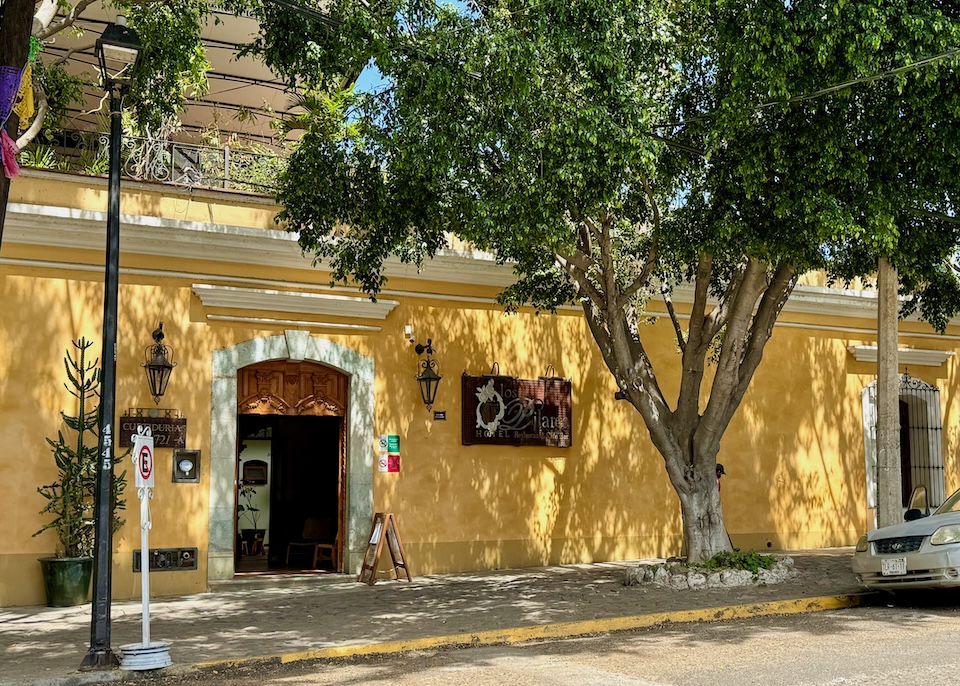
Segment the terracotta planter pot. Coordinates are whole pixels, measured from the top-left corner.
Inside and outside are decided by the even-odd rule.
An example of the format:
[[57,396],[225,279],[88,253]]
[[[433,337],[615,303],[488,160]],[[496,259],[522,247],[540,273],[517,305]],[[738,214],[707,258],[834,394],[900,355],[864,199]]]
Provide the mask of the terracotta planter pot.
[[48,606],[53,607],[64,607],[84,604],[88,602],[93,563],[93,558],[89,557],[82,558],[39,558],[42,571]]

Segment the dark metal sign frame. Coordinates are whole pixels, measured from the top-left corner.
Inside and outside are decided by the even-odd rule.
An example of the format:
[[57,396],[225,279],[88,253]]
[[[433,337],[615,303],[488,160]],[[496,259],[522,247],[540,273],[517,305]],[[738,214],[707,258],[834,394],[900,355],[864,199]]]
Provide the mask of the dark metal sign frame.
[[119,447],[124,448],[132,447],[132,434],[137,433],[137,426],[141,425],[150,427],[154,441],[155,448],[161,448],[182,449],[186,448],[187,419],[182,417],[154,417],[130,415],[120,416],[118,443]]

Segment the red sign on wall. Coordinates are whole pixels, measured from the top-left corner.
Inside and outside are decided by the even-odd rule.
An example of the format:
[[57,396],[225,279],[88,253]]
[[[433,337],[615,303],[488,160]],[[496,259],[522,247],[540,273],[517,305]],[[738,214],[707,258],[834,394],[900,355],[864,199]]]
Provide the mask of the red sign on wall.
[[486,444],[497,445],[570,447],[572,440],[571,380],[555,377],[544,377],[534,380],[519,379],[514,377],[494,376],[475,377],[462,375],[462,441],[464,445]]

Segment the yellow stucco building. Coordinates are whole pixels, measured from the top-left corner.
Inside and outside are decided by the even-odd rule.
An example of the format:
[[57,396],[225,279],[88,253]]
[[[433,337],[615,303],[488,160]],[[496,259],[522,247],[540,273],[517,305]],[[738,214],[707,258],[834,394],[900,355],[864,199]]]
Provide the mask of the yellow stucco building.
[[[675,555],[681,548],[679,505],[637,412],[613,397],[616,389],[579,310],[505,315],[493,300],[512,274],[486,255],[450,250],[418,272],[397,262],[388,266],[389,284],[375,303],[350,288],[329,288],[329,275],[301,254],[295,239],[273,223],[278,209],[264,196],[123,181],[117,403],[120,415],[157,408],[157,416],[185,418],[184,454],[158,444],[151,547],[197,552],[185,568],[151,575],[156,595],[202,592],[256,564],[275,570],[313,566],[311,560],[287,560],[287,547],[320,526],[335,555],[324,566],[355,575],[362,561],[374,512],[394,512],[412,574]],[[754,382],[722,443],[724,517],[735,545],[764,550],[853,544],[872,521],[872,405],[876,350],[876,301],[872,293],[800,285],[781,316]],[[37,487],[54,479],[56,470],[46,439],[62,428],[59,411],[72,409],[61,362],[70,341],[84,336],[100,344],[107,181],[98,178],[31,170],[13,181],[0,257],[0,499],[4,509],[0,556],[0,606],[44,603],[38,559],[54,552],[54,534],[31,535],[44,524]],[[920,322],[905,321],[900,332],[905,464],[911,484],[923,483],[940,496],[958,486],[958,325],[941,337]],[[570,446],[465,445],[463,375],[482,377],[497,363],[501,376],[532,380],[553,375],[570,380]],[[135,492],[128,489],[127,523],[114,538],[113,596],[135,598],[141,589],[132,558],[140,543]],[[141,368],[151,332],[160,320],[177,362],[164,397],[155,405]],[[238,539],[237,482],[256,483],[265,554]],[[420,358],[409,338],[422,345],[430,338],[443,376],[434,406],[426,410],[415,378]],[[672,365],[677,353],[670,322],[663,318],[645,329],[645,346],[658,364]],[[399,436],[399,471],[382,471],[380,436]],[[184,455],[199,456],[199,472],[174,481],[175,461]],[[675,377],[659,378],[667,397],[676,396]]]

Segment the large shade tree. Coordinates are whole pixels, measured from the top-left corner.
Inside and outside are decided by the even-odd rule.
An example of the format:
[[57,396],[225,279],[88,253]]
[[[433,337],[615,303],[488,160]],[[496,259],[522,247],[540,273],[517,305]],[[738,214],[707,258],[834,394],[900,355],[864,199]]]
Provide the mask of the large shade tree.
[[[578,301],[622,398],[640,412],[680,500],[687,555],[697,561],[729,547],[713,473],[722,437],[750,385],[777,319],[799,276],[814,269],[842,281],[871,275],[881,255],[897,265],[908,304],[941,328],[957,306],[957,283],[949,261],[957,240],[958,126],[960,19],[952,2],[922,1],[749,2],[718,0],[498,0],[441,6],[430,0],[326,0],[318,11],[289,0],[231,0],[230,7],[261,19],[262,35],[249,47],[292,84],[305,88],[303,116],[286,123],[304,133],[279,193],[288,227],[299,232],[303,248],[328,260],[336,278],[357,283],[373,296],[384,285],[383,262],[393,254],[413,263],[431,258],[454,234],[514,265],[518,281],[500,295],[507,308],[527,304],[546,309]],[[662,298],[675,328],[680,358],[659,368],[646,353],[642,321],[650,298]],[[384,76],[386,87],[361,94],[352,85],[367,64]],[[671,373],[679,376],[677,396],[666,397],[658,380]],[[693,299],[679,315],[672,299],[679,286]],[[184,23],[180,43],[203,16],[200,8]],[[161,91],[144,89],[145,110]],[[181,1],[141,6],[177,8]]]
[[[417,0],[333,0],[324,8],[338,23],[334,29],[301,16],[260,13],[268,29],[257,48],[283,73],[313,85],[304,135],[281,187],[282,216],[305,250],[327,259],[337,279],[356,282],[373,295],[384,285],[383,261],[392,255],[415,263],[432,257],[453,234],[515,266],[517,281],[500,295],[507,307],[529,304],[545,309],[577,301],[623,399],[639,411],[680,500],[686,552],[691,560],[702,560],[729,547],[714,472],[722,438],[751,383],[775,323],[799,276],[814,270],[844,281],[872,275],[882,255],[898,266],[908,304],[941,328],[957,306],[957,281],[948,261],[956,246],[960,83],[957,73],[960,25],[954,5],[940,2],[809,2],[542,0],[493,0],[456,8]],[[650,298],[663,298],[675,328],[681,358],[657,368],[645,349],[642,321]],[[387,87],[368,94],[343,87],[369,62],[385,77]],[[693,299],[681,318],[671,297],[681,285]],[[677,397],[665,396],[659,380],[669,373],[679,377]],[[271,31],[309,36],[303,44],[271,40]]]

